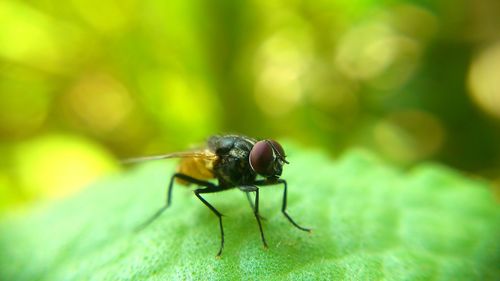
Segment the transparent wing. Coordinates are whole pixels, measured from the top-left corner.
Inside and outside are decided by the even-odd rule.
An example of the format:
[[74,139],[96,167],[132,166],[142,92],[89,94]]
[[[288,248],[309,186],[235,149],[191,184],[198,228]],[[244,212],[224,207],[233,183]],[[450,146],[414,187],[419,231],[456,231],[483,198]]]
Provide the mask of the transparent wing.
[[125,159],[121,161],[124,164],[130,164],[147,161],[174,158],[203,158],[209,160],[213,160],[217,158],[216,154],[207,150],[202,151],[191,151],[177,152],[166,154],[148,156],[132,158]]

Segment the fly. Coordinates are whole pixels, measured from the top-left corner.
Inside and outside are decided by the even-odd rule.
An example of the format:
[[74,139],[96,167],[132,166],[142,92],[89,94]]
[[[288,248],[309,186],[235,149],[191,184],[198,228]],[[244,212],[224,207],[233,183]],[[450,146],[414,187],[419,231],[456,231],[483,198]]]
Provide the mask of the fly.
[[[312,231],[299,225],[286,213],[287,201],[287,181],[280,178],[284,164],[288,164],[283,148],[278,142],[268,139],[259,141],[245,136],[235,135],[211,136],[206,142],[206,147],[202,149],[154,156],[141,157],[125,160],[124,163],[130,163],[171,158],[181,158],[176,172],[171,177],[167,191],[166,204],[138,228],[141,229],[148,225],[161,215],[171,204],[171,195],[174,182],[184,185],[194,184],[199,187],[194,190],[194,195],[218,217],[221,237],[220,246],[217,257],[221,256],[224,245],[224,232],[221,213],[202,196],[202,194],[213,193],[235,188],[239,189],[245,193],[257,221],[263,246],[268,247],[264,234],[259,211],[259,187],[264,186],[282,184],[284,188],[282,206],[281,211],[291,224],[301,230],[308,232]],[[253,202],[249,193],[255,192],[255,199]],[[217,179],[217,184],[208,180]]]

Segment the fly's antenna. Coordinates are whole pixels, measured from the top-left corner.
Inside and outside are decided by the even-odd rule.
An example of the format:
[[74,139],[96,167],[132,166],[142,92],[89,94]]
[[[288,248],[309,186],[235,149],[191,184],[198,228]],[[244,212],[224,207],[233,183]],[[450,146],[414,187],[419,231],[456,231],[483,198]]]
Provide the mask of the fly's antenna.
[[277,155],[280,160],[287,164],[289,164],[289,163],[285,158],[286,156],[285,155],[281,155],[281,154],[274,144],[272,144],[274,143],[268,140],[265,141],[269,144],[270,144],[273,150]]

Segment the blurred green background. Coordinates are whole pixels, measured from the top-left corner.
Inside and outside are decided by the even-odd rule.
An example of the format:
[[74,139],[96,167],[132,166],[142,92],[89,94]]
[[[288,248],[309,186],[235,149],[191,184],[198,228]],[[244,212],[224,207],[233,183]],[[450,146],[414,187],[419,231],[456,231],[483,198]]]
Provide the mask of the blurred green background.
[[2,0],[0,8],[0,211],[73,194],[99,177],[121,170],[118,159],[128,157],[181,150],[215,133],[235,132],[253,136],[293,140],[305,146],[322,148],[335,156],[354,146],[362,146],[378,152],[388,160],[404,167],[426,160],[439,161],[474,175],[500,182],[500,2],[496,0],[377,1],[373,0],[261,1],[152,1],[122,0],[18,1]]

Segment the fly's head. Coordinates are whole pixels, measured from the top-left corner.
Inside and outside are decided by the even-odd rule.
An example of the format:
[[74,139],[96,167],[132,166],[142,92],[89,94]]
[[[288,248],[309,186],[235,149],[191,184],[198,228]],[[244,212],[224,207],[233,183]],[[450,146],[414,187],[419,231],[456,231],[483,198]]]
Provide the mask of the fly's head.
[[269,179],[277,179],[281,176],[282,172],[283,165],[290,163],[284,158],[286,157],[283,149],[281,145],[277,142],[273,140],[264,140],[256,142],[250,152],[249,159],[250,165],[254,172]]

